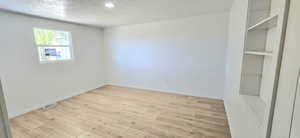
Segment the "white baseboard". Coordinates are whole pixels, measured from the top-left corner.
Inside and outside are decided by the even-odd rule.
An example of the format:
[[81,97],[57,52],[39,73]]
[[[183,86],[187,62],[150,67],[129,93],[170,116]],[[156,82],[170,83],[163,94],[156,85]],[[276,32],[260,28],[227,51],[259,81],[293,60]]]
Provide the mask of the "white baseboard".
[[188,93],[183,92],[175,91],[160,89],[150,88],[144,87],[140,87],[131,85],[127,85],[115,83],[108,83],[105,85],[109,85],[123,87],[132,88],[146,90],[152,91],[156,91],[164,93],[176,94],[183,95],[198,97],[203,97],[213,99],[223,100],[223,98],[217,97],[210,97],[199,95],[195,95]]

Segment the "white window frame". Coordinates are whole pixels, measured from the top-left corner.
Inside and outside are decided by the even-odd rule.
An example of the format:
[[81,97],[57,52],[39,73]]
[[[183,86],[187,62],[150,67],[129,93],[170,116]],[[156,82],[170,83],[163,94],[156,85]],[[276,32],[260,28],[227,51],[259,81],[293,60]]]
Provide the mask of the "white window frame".
[[[73,43],[72,38],[72,33],[69,31],[60,30],[50,29],[39,27],[34,27],[33,30],[34,43],[37,48],[37,52],[39,59],[38,59],[40,64],[55,63],[61,63],[73,61],[74,59]],[[56,31],[67,32],[69,37],[69,45],[37,45],[35,36],[34,31],[35,29],[39,29],[52,31]],[[43,61],[41,60],[42,58],[42,54],[41,56],[40,49],[38,49],[42,47],[69,47],[70,53],[70,59],[60,60],[51,60]]]

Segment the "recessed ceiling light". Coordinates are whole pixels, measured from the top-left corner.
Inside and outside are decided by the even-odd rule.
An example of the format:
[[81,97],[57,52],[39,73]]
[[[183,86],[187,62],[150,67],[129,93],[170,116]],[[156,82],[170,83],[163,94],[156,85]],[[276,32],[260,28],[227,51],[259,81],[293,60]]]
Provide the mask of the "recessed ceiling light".
[[105,5],[105,7],[110,8],[114,8],[116,6],[111,2],[106,2]]

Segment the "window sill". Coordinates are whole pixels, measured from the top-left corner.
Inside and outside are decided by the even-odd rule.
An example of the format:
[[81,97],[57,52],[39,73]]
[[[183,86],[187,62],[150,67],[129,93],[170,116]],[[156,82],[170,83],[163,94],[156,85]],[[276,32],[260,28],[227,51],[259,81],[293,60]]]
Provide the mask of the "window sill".
[[69,59],[71,60],[62,60],[48,61],[39,61],[40,64],[55,64],[64,63],[68,63],[73,61],[73,59]]

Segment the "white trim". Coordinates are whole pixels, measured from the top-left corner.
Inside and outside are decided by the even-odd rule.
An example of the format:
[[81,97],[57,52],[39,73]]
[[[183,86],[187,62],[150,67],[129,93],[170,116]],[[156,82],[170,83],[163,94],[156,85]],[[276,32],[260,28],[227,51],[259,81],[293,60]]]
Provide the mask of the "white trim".
[[160,89],[147,87],[140,87],[132,85],[123,84],[115,83],[106,83],[106,85],[110,85],[114,86],[123,87],[137,89],[152,91],[154,91],[164,93],[174,94],[181,95],[196,97],[203,97],[211,99],[214,99],[223,100],[223,96],[211,96],[192,94],[191,92],[183,91],[177,91],[164,89]]
[[0,118],[1,116],[0,120],[0,124],[1,122],[4,130],[0,130],[1,134],[2,132],[6,133],[3,135],[7,136],[4,138],[12,138],[10,127],[9,123],[7,110],[6,108],[5,99],[2,87],[1,80],[0,81],[0,115],[1,113]]

